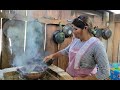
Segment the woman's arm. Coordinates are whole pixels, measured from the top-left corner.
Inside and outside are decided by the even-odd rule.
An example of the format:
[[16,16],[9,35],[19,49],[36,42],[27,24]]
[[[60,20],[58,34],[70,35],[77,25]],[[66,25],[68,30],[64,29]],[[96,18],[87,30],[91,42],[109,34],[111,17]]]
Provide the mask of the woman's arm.
[[44,60],[46,62],[51,59],[54,59],[59,57],[63,55],[68,55],[70,46],[69,44],[66,48],[55,53],[45,57]]
[[102,80],[103,80],[107,79],[110,75],[110,69],[108,57],[104,46],[102,43],[102,42],[99,41],[96,45],[95,47],[95,51],[94,54],[96,62],[98,67],[98,71],[96,75],[95,75],[97,79]]
[[59,52],[57,52],[55,53],[45,57],[44,60],[46,62],[52,59],[58,58],[59,57],[63,55]]

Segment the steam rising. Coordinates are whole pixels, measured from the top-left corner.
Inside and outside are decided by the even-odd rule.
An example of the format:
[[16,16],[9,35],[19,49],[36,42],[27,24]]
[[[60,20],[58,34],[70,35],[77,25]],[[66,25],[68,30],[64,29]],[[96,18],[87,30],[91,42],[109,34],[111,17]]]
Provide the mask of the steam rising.
[[[46,53],[44,51],[44,24],[41,23],[35,20],[33,21],[29,21],[27,22],[26,35],[26,42],[24,42],[25,36],[24,37],[25,33],[25,23],[24,21],[16,20],[11,20],[7,21],[4,25],[3,30],[4,28],[4,34],[9,38],[10,44],[9,46],[12,52],[13,59],[11,65],[14,66],[24,66],[34,62],[35,65],[35,63],[39,64],[41,63]],[[24,43],[26,43],[25,45],[24,47]],[[24,49],[25,47],[25,51],[24,53]]]

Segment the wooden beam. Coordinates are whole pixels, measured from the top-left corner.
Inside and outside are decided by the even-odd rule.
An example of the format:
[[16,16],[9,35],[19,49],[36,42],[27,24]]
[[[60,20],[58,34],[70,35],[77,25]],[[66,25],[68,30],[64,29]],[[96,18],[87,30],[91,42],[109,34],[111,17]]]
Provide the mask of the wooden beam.
[[36,19],[37,20],[42,23],[51,24],[57,24],[61,23],[63,25],[67,24],[68,22],[64,20],[61,20],[49,18],[40,17],[42,18],[36,18],[25,16],[24,16],[17,14],[12,14],[8,13],[6,14],[0,12],[0,17],[3,18],[13,19],[18,20],[27,21],[31,21]]
[[46,71],[45,75],[42,80],[59,80],[59,78],[58,78],[52,74],[50,72]]
[[116,22],[120,22],[120,14],[116,14],[115,17],[114,21]]
[[65,72],[62,72],[57,75],[59,75],[59,79],[62,80],[73,80],[73,79],[69,74]]
[[[49,72],[51,72],[53,75],[60,79],[59,80],[73,80],[73,78],[66,72],[64,70],[54,65],[49,66],[49,69],[50,69]],[[50,71],[50,70],[52,70]]]
[[95,10],[74,10],[74,12],[83,14],[96,16],[102,16],[102,12],[99,12]]
[[120,38],[120,23],[115,23],[114,37],[113,40],[113,62],[117,63],[118,59],[119,54],[118,56],[118,50]]
[[1,24],[2,20],[1,22],[2,19],[0,17],[0,69],[2,66],[1,67],[2,63],[2,28],[1,30],[2,22]]
[[[109,16],[108,13],[109,12],[104,12],[103,17],[103,27],[106,27],[107,25],[108,20],[107,20]],[[106,40],[102,38],[102,41],[105,47],[105,48],[107,52],[107,44],[108,46],[107,40]]]
[[112,36],[108,39],[108,45],[107,50],[108,58],[111,64],[113,62],[113,58],[112,54],[113,56],[113,50],[114,52],[113,47],[114,49],[113,45],[114,41],[113,43],[114,39],[114,29],[115,31],[114,27],[115,25],[114,18],[115,20],[115,15],[112,13],[110,13],[110,19],[109,28],[112,32]]
[[50,69],[55,72],[57,73],[64,72],[64,70],[52,64],[53,65],[49,66],[49,70]]

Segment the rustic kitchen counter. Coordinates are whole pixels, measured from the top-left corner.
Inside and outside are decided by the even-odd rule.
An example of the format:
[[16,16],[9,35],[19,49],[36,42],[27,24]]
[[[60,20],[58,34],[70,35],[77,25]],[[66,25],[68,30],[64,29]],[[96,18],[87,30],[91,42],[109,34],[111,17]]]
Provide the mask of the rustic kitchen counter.
[[[44,76],[42,79],[38,79],[41,80],[72,80],[72,77],[62,69],[54,65],[53,65],[49,66],[49,67]],[[23,79],[19,76],[21,75],[17,72],[17,68],[19,67],[10,67],[12,68],[8,68],[0,70],[0,80],[25,80],[27,79]]]

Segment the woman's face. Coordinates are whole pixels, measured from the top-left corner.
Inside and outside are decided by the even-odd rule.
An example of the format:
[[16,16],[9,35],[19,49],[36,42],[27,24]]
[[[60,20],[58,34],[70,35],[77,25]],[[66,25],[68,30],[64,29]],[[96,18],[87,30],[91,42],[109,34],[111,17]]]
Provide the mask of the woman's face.
[[74,28],[73,33],[75,37],[82,40],[83,36],[83,29],[79,28],[72,24],[73,28]]

